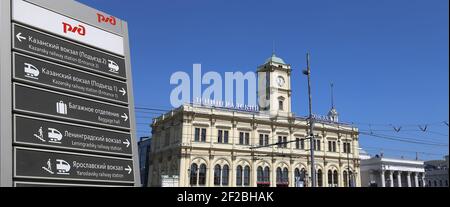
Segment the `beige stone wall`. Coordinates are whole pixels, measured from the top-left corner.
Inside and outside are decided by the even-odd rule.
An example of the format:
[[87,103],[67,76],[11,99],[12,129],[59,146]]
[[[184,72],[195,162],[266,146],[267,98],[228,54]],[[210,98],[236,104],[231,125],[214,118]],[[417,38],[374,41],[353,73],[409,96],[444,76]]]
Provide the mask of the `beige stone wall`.
[[[271,121],[267,119],[255,117],[251,115],[228,112],[217,112],[212,109],[210,111],[203,109],[185,108],[183,112],[179,112],[158,120],[153,125],[151,164],[149,172],[149,186],[160,186],[160,175],[176,175],[180,177],[179,186],[189,186],[189,171],[192,163],[205,164],[207,168],[206,186],[214,186],[214,166],[218,164],[222,167],[227,164],[229,168],[229,186],[236,186],[236,169],[238,165],[250,167],[250,186],[256,186],[257,172],[257,166],[269,166],[271,172],[270,174],[271,186],[276,186],[276,171],[277,167],[287,168],[289,172],[289,186],[294,188],[294,173],[296,168],[305,168],[310,176],[309,153],[309,141],[305,140],[305,149],[295,149],[296,142],[288,143],[286,148],[281,148],[274,146],[252,149],[250,147],[259,145],[259,133],[269,134],[270,144],[278,142],[278,136],[286,136],[288,141],[306,137],[308,128],[304,120],[299,120],[289,124],[286,120]],[[323,178],[323,186],[328,186],[327,170],[338,171],[338,186],[343,186],[343,172],[349,167],[352,172],[356,172],[356,185],[360,187],[359,150],[357,129],[347,126],[328,125],[317,123],[315,127],[315,134],[318,135],[317,140],[321,141],[321,151],[315,151],[316,170],[322,170]],[[206,142],[194,142],[195,127],[206,129]],[[229,130],[229,144],[217,143],[218,129]],[[239,132],[248,132],[250,136],[250,145],[239,145]],[[328,152],[328,140],[336,141],[336,152]],[[350,142],[352,150],[349,154],[343,152],[343,142]],[[169,143],[165,139],[170,139]]]

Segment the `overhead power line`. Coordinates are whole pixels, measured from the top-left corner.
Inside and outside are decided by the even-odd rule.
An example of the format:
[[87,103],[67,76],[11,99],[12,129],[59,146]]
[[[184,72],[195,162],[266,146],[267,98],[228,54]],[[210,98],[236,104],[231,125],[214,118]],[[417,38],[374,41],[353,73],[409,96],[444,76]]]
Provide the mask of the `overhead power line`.
[[[420,139],[407,137],[403,137],[391,135],[381,134],[375,134],[377,135],[382,136],[395,138],[409,140],[424,142],[428,142],[433,143],[433,142],[430,142],[430,139],[424,140],[425,139]],[[362,134],[362,132],[367,133],[374,134],[373,132],[360,131]],[[446,144],[444,143],[440,143],[434,142],[435,145],[436,144]]]
[[365,132],[359,132],[362,134],[374,137],[391,140],[403,142],[416,144],[429,145],[443,147],[448,147],[448,144],[437,143],[433,143],[422,141],[423,140],[417,141],[409,139],[401,138],[400,138],[389,136],[384,135],[376,134]]
[[154,111],[167,112],[171,110],[163,109],[156,108],[144,107],[135,107],[136,110],[141,110]]
[[370,149],[384,151],[389,151],[402,152],[413,153],[417,153],[427,155],[437,155],[442,156],[445,154],[440,154],[428,152],[418,151],[405,150],[401,149],[388,148],[380,147],[373,147],[361,146],[362,149]]

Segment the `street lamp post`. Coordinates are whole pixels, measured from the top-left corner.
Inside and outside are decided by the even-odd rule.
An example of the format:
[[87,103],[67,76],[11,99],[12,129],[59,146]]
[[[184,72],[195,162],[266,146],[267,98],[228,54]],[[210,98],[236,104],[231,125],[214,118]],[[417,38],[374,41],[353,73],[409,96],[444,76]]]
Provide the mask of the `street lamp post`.
[[316,187],[316,180],[315,165],[314,158],[315,142],[313,130],[314,126],[314,122],[312,112],[312,100],[311,93],[310,74],[311,74],[310,67],[309,63],[310,55],[311,54],[307,53],[307,69],[303,71],[303,75],[307,75],[308,82],[308,86],[309,106],[309,118],[308,116],[309,121],[310,141],[310,149],[311,169],[311,187]]

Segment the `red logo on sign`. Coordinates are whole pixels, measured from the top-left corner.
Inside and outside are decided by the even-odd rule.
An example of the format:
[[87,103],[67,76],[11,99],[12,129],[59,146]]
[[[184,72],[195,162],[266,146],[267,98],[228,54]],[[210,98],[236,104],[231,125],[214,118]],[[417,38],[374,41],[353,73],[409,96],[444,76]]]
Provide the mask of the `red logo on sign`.
[[73,33],[77,33],[82,36],[85,36],[86,32],[86,31],[85,27],[81,25],[73,26],[67,23],[63,22],[62,25],[63,23],[63,29],[64,33],[72,32]]
[[112,25],[116,25],[116,21],[115,17],[112,16],[106,17],[104,15],[97,13],[98,21],[98,22],[103,23],[103,22],[106,23],[110,23]]

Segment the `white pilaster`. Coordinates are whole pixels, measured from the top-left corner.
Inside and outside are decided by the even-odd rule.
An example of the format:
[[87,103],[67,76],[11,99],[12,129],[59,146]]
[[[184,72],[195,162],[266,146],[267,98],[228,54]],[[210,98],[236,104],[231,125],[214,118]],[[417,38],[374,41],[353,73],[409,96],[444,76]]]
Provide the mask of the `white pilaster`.
[[253,187],[257,187],[257,167],[256,162],[252,157],[251,164],[250,183],[252,184],[249,186]]
[[207,165],[206,178],[206,182],[205,186],[208,187],[213,187],[214,185],[214,168],[213,163],[214,165],[212,157],[209,155],[210,158],[209,159],[208,163],[206,163]]
[[[231,159],[231,163],[229,164],[232,166],[229,166],[229,186],[234,187],[236,187],[236,166],[235,168],[236,164],[235,165],[236,161],[236,160]],[[245,166],[244,164],[243,168],[243,170]],[[242,174],[243,176],[243,171]]]
[[423,173],[421,178],[422,180],[422,187],[426,187],[425,178]]
[[415,187],[419,187],[419,183],[418,180],[419,182],[418,177],[418,173],[415,173],[414,176]]
[[272,187],[276,187],[276,168],[275,161],[276,160],[272,159],[272,165],[270,169],[271,173],[270,178],[271,176],[270,181],[270,186]]
[[411,175],[410,177],[411,173],[412,172],[407,172],[407,187],[411,187]]
[[382,170],[380,176],[381,174],[381,187],[386,187],[385,184],[385,172],[386,171]]
[[398,170],[397,175],[398,187],[402,187],[402,183],[401,174],[403,172],[399,171]]
[[394,187],[393,173],[394,172],[390,170],[389,172],[389,176],[390,182],[389,183],[389,187]]

